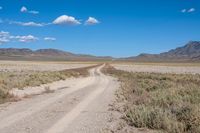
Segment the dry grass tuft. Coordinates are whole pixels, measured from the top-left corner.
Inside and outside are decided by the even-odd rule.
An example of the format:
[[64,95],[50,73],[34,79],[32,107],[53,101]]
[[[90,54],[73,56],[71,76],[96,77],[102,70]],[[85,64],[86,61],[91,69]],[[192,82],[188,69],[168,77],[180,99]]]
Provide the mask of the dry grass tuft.
[[125,113],[124,118],[129,125],[139,128],[147,128],[159,131],[159,132],[178,133],[200,133],[200,74],[193,75],[189,74],[169,74],[147,73],[132,73],[114,69],[113,67],[107,65],[103,71],[108,74],[115,76],[122,82],[121,86],[121,90],[117,93],[118,97],[118,101],[124,103],[124,108],[122,113],[126,112]]
[[55,90],[51,90],[49,86],[45,86],[45,88],[43,89],[45,89],[44,93],[51,93],[55,92]]
[[64,80],[70,77],[77,77],[84,76],[88,76],[89,74],[88,70],[94,67],[98,66],[99,65],[94,65],[96,66],[84,67],[85,68],[70,69],[59,71],[36,71],[31,71],[13,72],[0,72],[0,103],[3,103],[14,97],[8,94],[8,91],[13,88],[23,89],[24,87],[33,86],[31,87],[38,86],[44,84],[51,83],[55,81]]

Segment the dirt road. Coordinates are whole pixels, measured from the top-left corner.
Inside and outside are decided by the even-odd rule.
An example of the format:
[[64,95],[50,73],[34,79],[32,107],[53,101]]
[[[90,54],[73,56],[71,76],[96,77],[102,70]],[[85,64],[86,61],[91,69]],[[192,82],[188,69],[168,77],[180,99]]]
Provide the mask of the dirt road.
[[110,112],[108,111],[109,105],[112,101],[114,97],[114,92],[118,85],[116,81],[112,77],[106,76],[99,71],[102,67],[95,68],[90,71],[90,76],[85,78],[81,78],[70,80],[70,85],[62,87],[53,93],[48,93],[27,98],[15,103],[7,103],[0,106],[0,133],[87,133],[102,132],[102,130],[106,128],[108,120],[110,119]]

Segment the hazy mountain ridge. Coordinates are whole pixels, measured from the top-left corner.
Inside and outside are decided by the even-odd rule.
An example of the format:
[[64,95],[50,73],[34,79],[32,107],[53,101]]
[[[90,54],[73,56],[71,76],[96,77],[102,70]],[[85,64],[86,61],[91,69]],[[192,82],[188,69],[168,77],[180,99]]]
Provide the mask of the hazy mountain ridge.
[[0,59],[3,60],[61,60],[65,61],[66,60],[99,60],[112,60],[112,57],[106,57],[96,56],[80,54],[76,54],[69,52],[64,51],[55,49],[41,49],[33,51],[34,50],[23,48],[24,49],[10,48],[3,48],[1,49],[0,50]]

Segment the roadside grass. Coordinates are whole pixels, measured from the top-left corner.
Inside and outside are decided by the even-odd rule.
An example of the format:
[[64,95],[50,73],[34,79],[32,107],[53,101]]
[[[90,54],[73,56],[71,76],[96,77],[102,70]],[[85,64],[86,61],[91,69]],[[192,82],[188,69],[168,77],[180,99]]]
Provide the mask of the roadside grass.
[[13,72],[0,72],[0,104],[10,100],[13,97],[8,94],[9,90],[13,88],[23,89],[25,87],[32,86],[30,87],[38,86],[44,84],[51,83],[55,81],[64,80],[68,78],[73,77],[88,76],[89,74],[89,69],[90,69],[99,65],[93,65],[95,66],[83,67],[85,68],[70,69],[59,71],[47,71],[43,72],[37,71],[31,71]]
[[190,74],[169,74],[147,73],[132,73],[118,70],[108,65],[103,69],[104,73],[117,77],[121,83],[121,89],[117,92],[118,102],[123,103],[123,110],[121,110],[121,113],[125,114],[123,118],[125,119],[128,125],[139,128],[147,128],[157,131],[155,132],[178,133],[200,133],[200,75],[198,74],[194,75]]

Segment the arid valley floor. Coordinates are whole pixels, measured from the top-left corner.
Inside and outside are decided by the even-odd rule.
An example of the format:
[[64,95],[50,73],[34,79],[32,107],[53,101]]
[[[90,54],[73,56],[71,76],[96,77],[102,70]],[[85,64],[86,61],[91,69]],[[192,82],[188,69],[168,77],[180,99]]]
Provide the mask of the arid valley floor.
[[39,62],[17,61],[1,61],[0,64],[0,133],[95,133],[149,133],[153,132],[188,133],[196,133],[200,132],[200,69],[200,64],[196,63],[133,63],[120,63],[78,62]]

